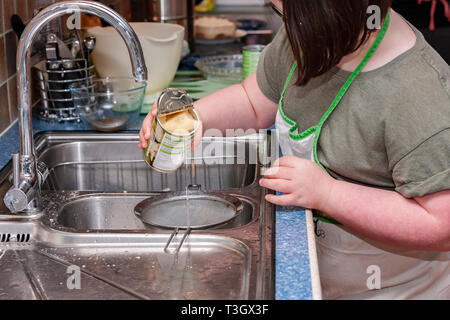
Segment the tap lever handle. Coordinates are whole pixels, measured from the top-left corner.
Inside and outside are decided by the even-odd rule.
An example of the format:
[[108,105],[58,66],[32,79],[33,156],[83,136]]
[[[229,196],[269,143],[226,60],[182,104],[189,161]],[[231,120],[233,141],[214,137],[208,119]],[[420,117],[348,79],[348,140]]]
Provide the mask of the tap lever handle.
[[49,170],[45,163],[41,162],[38,162],[37,167],[38,171],[39,183],[41,186],[45,182],[49,175]]
[[12,156],[13,174],[13,185],[16,189],[19,185],[20,181],[20,157],[19,153],[14,153]]

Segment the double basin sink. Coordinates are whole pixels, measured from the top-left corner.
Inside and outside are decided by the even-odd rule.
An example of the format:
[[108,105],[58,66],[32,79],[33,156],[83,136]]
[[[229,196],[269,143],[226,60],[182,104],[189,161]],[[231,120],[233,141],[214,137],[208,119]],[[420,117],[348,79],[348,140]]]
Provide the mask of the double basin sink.
[[[171,174],[161,174],[149,168],[137,146],[138,136],[133,133],[103,134],[89,133],[46,133],[38,136],[35,140],[38,157],[49,169],[48,177],[42,187],[43,210],[31,216],[9,214],[4,207],[0,207],[0,299],[162,299],[217,300],[274,299],[274,209],[264,201],[264,192],[257,184],[267,159],[270,143],[267,136],[260,135],[238,138],[206,138],[189,160],[188,165]],[[242,210],[233,220],[207,229],[191,231],[179,252],[173,250],[182,240],[183,230],[169,243],[173,230],[152,227],[144,223],[135,215],[134,207],[147,198],[184,190],[188,184],[201,186],[202,190],[217,195],[237,197],[242,203]],[[10,186],[10,168],[6,167],[0,174],[0,194],[1,198]],[[168,244],[172,251],[164,250]]]

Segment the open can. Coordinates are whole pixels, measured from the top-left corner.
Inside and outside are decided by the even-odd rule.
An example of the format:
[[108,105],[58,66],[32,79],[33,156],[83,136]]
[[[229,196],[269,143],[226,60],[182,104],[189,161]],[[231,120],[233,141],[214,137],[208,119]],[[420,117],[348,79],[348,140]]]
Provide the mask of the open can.
[[[200,124],[199,116],[197,112],[193,107],[193,101],[184,90],[170,89],[166,89],[163,93],[158,101],[158,113],[154,121],[148,147],[145,150],[144,156],[145,160],[150,167],[159,172],[166,173],[170,173],[176,171],[182,166],[186,159],[187,153],[190,148]],[[181,133],[176,130],[171,132],[165,128],[161,120],[164,117],[168,114],[175,114],[178,112],[188,112],[197,123],[193,131],[186,133],[186,131]]]

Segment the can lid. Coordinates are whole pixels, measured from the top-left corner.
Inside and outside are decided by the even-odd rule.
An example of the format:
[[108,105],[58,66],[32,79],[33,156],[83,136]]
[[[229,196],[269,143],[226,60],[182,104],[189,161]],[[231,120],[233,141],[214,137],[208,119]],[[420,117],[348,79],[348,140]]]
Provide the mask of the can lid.
[[164,90],[158,100],[158,115],[165,115],[174,113],[194,107],[193,106],[193,99],[189,96],[187,92],[183,90],[169,88]]

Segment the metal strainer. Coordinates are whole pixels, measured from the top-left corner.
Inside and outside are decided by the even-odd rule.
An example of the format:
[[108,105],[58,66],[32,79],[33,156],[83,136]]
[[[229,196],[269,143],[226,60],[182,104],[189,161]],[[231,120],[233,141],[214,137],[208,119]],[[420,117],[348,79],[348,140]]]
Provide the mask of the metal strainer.
[[135,209],[136,215],[146,224],[159,228],[172,229],[176,228],[185,230],[188,229],[206,229],[218,226],[226,223],[237,217],[242,211],[243,206],[241,200],[234,197],[203,192],[199,190],[189,192],[189,218],[186,213],[186,192],[179,192],[161,195],[147,199],[138,204]]
[[[189,193],[184,192],[179,192],[157,196],[144,200],[135,207],[135,213],[144,223],[154,227],[169,229],[174,229],[164,249],[165,253],[170,253],[168,249],[173,240],[178,234],[180,229],[186,230],[174,253],[178,253],[186,239],[192,230],[212,228],[226,223],[232,220],[242,213],[243,205],[241,201],[237,198],[230,196],[213,193],[202,192],[199,186],[188,186]],[[189,204],[189,210],[186,209]]]

